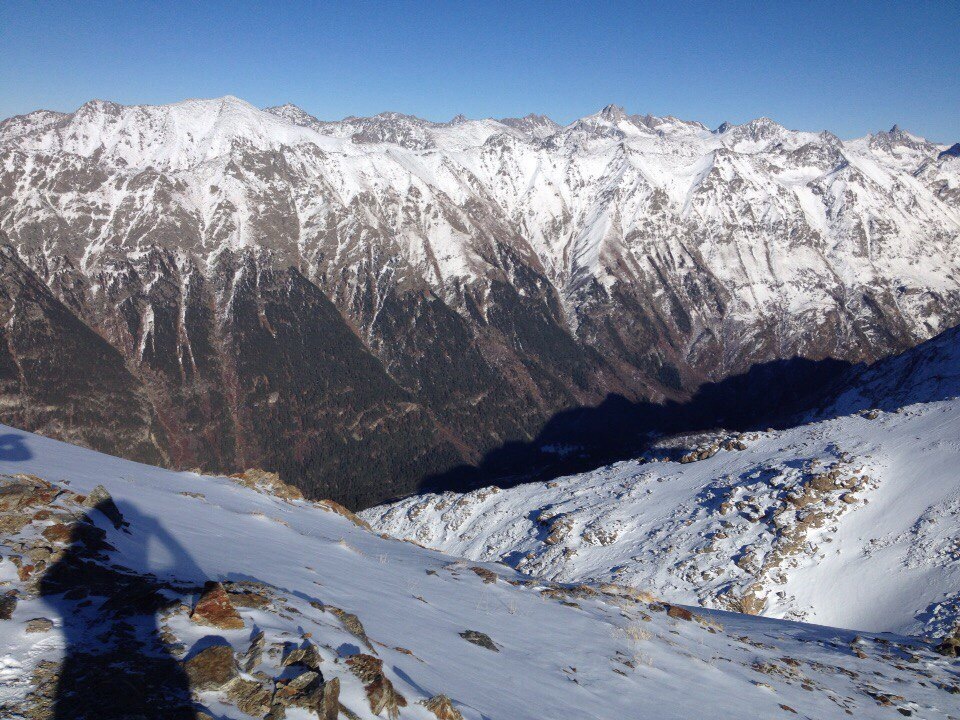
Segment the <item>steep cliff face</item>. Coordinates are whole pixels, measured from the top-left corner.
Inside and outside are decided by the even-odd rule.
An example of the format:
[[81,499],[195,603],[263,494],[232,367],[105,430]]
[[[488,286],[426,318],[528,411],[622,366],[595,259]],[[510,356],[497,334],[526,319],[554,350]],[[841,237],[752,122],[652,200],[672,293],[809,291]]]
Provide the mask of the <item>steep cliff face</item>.
[[13,249],[6,245],[0,252],[0,386],[2,393],[0,412],[3,421],[22,427],[30,427],[45,435],[69,439],[104,451],[118,453],[146,462],[165,461],[166,436],[156,422],[145,389],[128,370],[122,354],[78,319],[72,311],[55,297],[41,279],[17,257]]
[[[897,129],[845,143],[832,135],[789,131],[766,118],[712,132],[698,123],[628,114],[612,106],[563,128],[542,117],[436,123],[394,113],[325,123],[290,105],[264,111],[230,97],[151,107],[92,101],[71,114],[40,112],[0,122],[0,230],[64,311],[118,355],[166,463],[230,470],[259,463],[280,470],[306,489],[360,505],[413,489],[425,478],[513,441],[529,441],[556,412],[620,395],[631,401],[685,400],[700,384],[745,372],[754,364],[794,357],[869,361],[906,348],[960,321],[958,166],[949,150]],[[22,403],[20,386],[9,386],[8,403]]]

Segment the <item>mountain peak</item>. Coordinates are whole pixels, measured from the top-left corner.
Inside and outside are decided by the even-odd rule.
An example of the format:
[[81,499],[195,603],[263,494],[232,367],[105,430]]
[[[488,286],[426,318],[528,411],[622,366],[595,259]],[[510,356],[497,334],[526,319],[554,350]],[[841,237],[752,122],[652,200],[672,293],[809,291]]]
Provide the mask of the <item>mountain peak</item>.
[[625,118],[626,114],[623,107],[615,104],[609,104],[600,111],[600,117],[611,122],[617,122]]

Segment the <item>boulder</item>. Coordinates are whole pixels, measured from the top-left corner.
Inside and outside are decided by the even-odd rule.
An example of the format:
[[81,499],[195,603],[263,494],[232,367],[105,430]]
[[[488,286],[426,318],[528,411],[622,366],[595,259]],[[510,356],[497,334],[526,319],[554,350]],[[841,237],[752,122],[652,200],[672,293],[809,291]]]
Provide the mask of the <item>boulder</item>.
[[101,485],[97,485],[91,493],[86,497],[82,503],[84,507],[95,508],[105,515],[115,527],[119,529],[125,525],[122,514],[108,491]]
[[53,620],[43,617],[30,619],[26,624],[26,633],[41,633],[50,631],[54,626]]
[[294,647],[288,651],[282,662],[282,667],[300,666],[313,671],[319,671],[319,667],[322,662],[322,658],[315,645],[309,642],[305,642],[299,647]]
[[461,636],[461,637],[471,643],[498,653],[499,649],[489,636],[487,634],[473,630],[467,630],[458,634]]
[[238,677],[228,683],[227,688],[227,698],[240,710],[248,715],[256,717],[263,717],[271,710],[272,704],[273,692],[268,682],[264,683]]
[[388,717],[394,720],[399,717],[399,708],[407,706],[407,700],[395,690],[391,682],[383,673],[381,660],[370,655],[359,654],[351,657],[346,661],[351,670],[363,683],[371,711],[374,715],[378,715],[386,709]]
[[333,678],[323,684],[318,706],[316,710],[320,720],[338,720],[340,704],[339,702],[340,682],[339,678]]
[[240,629],[244,627],[243,619],[236,610],[221,583],[213,581],[206,583],[203,591],[190,616],[191,620],[199,624],[209,625],[221,629]]
[[359,618],[354,614],[345,611],[340,608],[333,606],[325,606],[325,609],[337,616],[341,621],[346,629],[355,636],[362,641],[367,648],[373,651],[372,645]]
[[244,660],[243,667],[246,672],[251,672],[261,663],[265,642],[265,633],[261,630],[254,636],[248,649],[244,655]]
[[203,649],[184,662],[184,669],[190,681],[191,688],[196,691],[221,689],[229,683],[238,678],[238,671],[233,649],[229,644],[216,644]]
[[0,620],[10,620],[18,602],[16,595],[8,594],[0,597]]
[[454,707],[450,698],[442,694],[441,693],[419,703],[428,709],[438,720],[463,720],[462,714]]

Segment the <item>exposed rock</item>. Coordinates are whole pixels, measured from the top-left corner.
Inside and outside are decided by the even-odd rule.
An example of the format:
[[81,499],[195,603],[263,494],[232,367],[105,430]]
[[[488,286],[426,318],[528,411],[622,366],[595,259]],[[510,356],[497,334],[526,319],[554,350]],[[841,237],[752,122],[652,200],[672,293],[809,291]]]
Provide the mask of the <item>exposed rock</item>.
[[265,590],[263,585],[259,583],[249,582],[243,583],[225,583],[224,587],[232,604],[236,607],[253,608],[265,608],[270,604],[271,598]]
[[184,669],[189,679],[193,690],[214,690],[222,688],[238,677],[237,665],[232,647],[227,644],[216,644],[205,648],[194,655],[184,662]]
[[936,648],[937,652],[948,657],[960,657],[960,624],[958,624],[951,635],[944,638]]
[[364,654],[360,654],[349,657],[346,661],[351,670],[363,683],[371,711],[375,716],[386,710],[387,716],[393,720],[399,717],[399,708],[407,706],[407,700],[395,690],[390,680],[382,672],[382,661],[372,656]]
[[650,603],[656,602],[657,598],[649,592],[632,587],[615,583],[605,583],[599,586],[599,591],[603,594],[612,596],[628,598],[637,602]]
[[682,607],[674,605],[667,605],[667,615],[673,618],[689,621],[693,621],[693,614],[688,610]]
[[281,663],[282,667],[301,666],[309,670],[318,671],[322,662],[322,658],[316,646],[310,642],[306,641],[299,647],[293,646],[284,657]]
[[484,584],[489,584],[496,583],[498,577],[497,574],[490,570],[479,566],[475,566],[470,568],[473,572],[483,579]]
[[260,629],[252,639],[250,645],[243,658],[243,668],[245,672],[252,672],[261,661],[265,642],[265,632]]
[[463,716],[453,705],[451,700],[446,695],[438,694],[426,700],[420,701],[420,704],[427,708],[439,720],[463,720]]
[[272,706],[273,693],[272,689],[268,683],[236,677],[226,685],[226,696],[238,709],[247,714],[256,717],[262,717],[269,712]]
[[306,670],[290,679],[278,680],[274,691],[273,702],[286,707],[298,707],[310,710],[317,708],[320,704],[322,696],[323,678],[322,673]]
[[473,630],[467,630],[459,633],[460,636],[471,643],[498,653],[499,649],[489,636],[487,634]]
[[14,611],[15,611],[18,601],[16,596],[12,594],[7,594],[0,597],[0,620],[10,620]]
[[340,685],[340,678],[334,677],[324,683],[318,705],[316,710],[320,720],[338,720],[340,705],[339,701]]
[[318,500],[317,504],[348,519],[356,525],[365,529],[370,530],[371,528],[368,522],[363,519],[336,501],[329,499]]
[[120,528],[125,525],[122,514],[108,491],[101,485],[97,485],[85,499],[82,503],[84,507],[92,508],[96,508],[108,518],[115,528]]
[[300,489],[281,480],[278,473],[255,469],[248,469],[243,472],[230,475],[231,478],[246,487],[287,500],[303,500],[304,496]]
[[336,615],[341,621],[346,629],[363,642],[366,647],[374,652],[373,647],[360,620],[355,614],[349,613],[335,606],[326,606],[326,609]]
[[223,629],[239,629],[244,627],[243,620],[232,604],[229,597],[221,583],[214,581],[205,583],[204,589],[190,616],[194,622]]
[[41,618],[34,618],[27,621],[25,631],[28,633],[41,633],[50,631],[54,626],[53,621],[47,618],[39,617]]

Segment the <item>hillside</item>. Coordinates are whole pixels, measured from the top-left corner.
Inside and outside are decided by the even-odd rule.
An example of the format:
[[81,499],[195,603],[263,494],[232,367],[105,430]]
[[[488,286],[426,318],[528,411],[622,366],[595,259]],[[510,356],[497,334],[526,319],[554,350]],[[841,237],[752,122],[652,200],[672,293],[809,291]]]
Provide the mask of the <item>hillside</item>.
[[488,488],[469,493],[416,496],[363,514],[379,530],[473,559],[500,560],[521,570],[563,582],[617,582],[647,589],[669,600],[860,629],[946,635],[960,617],[960,480],[955,471],[960,458],[960,401],[955,371],[960,365],[960,343],[952,330],[902,355],[854,372],[821,420],[780,431],[705,434],[664,440],[644,457],[546,483],[536,483],[502,491]]
[[688,718],[693,717],[742,718],[745,707],[757,718],[949,717],[956,707],[957,678],[954,665],[921,641],[667,605],[622,587],[574,587],[524,577],[500,565],[475,565],[411,544],[379,537],[328,506],[298,499],[298,493],[262,474],[236,479],[172,472],[124,461],[5,427],[0,438],[0,713],[15,720],[91,715],[107,720],[161,710],[170,718],[357,718],[455,719],[572,717],[610,720],[626,717]]

